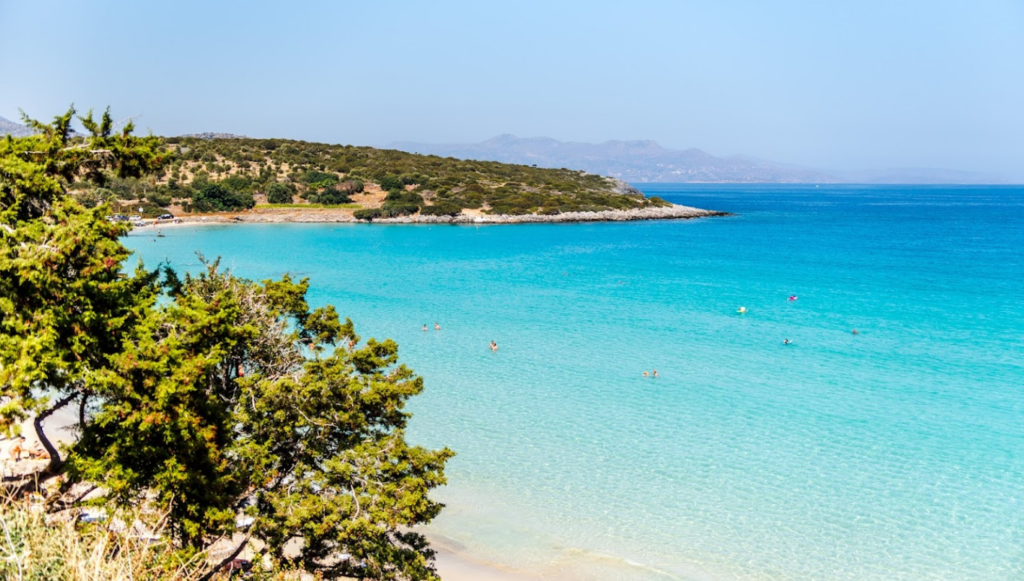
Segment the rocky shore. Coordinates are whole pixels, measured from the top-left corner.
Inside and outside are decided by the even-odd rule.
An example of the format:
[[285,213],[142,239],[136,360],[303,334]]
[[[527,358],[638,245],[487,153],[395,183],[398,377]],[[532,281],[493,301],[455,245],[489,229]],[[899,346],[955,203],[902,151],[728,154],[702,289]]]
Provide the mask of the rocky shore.
[[[706,210],[680,205],[627,210],[609,210],[593,212],[571,212],[549,215],[497,215],[485,214],[478,211],[464,213],[454,217],[441,216],[416,215],[373,220],[374,223],[400,224],[497,224],[542,223],[599,222],[654,220],[687,219],[730,215],[724,212]],[[351,210],[337,209],[262,209],[258,207],[251,211],[226,214],[180,215],[174,222],[191,224],[202,223],[224,224],[231,223],[351,223],[364,222],[354,218]],[[160,226],[168,223],[161,221]]]
[[454,217],[444,216],[409,216],[375,220],[382,223],[423,223],[492,224],[581,222],[683,219],[728,215],[726,213],[704,210],[686,206],[674,205],[667,207],[655,207],[627,210],[609,210],[594,212],[571,212],[549,215],[532,214],[528,215],[484,215],[471,216],[463,214]]

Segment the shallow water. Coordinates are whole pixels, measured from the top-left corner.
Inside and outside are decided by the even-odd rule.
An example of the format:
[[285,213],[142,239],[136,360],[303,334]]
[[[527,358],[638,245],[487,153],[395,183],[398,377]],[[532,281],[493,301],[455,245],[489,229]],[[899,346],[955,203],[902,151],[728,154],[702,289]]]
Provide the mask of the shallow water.
[[[736,217],[688,221],[497,226],[238,225],[166,228],[162,239],[142,230],[126,239],[151,266],[164,259],[181,268],[196,268],[196,249],[253,279],[291,273],[312,278],[311,300],[336,304],[364,336],[393,337],[401,344],[403,359],[427,379],[427,392],[413,403],[412,439],[430,446],[449,445],[460,454],[450,465],[450,485],[437,495],[449,504],[430,534],[471,557],[558,578],[594,579],[801,580],[1011,580],[1024,575],[1024,187],[725,186],[657,185],[641,189],[679,203],[738,213]],[[643,378],[642,371],[657,368],[660,378]]]

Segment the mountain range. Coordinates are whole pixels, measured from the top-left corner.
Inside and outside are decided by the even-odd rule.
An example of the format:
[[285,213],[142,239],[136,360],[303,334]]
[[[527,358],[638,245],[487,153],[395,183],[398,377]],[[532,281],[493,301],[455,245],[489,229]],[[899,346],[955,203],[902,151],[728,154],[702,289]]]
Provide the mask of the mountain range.
[[673,150],[648,140],[624,141],[609,141],[598,144],[560,141],[545,137],[521,138],[506,134],[479,143],[457,144],[435,144],[408,142],[391,143],[388,147],[408,152],[547,167],[580,169],[633,183],[654,182],[678,183],[689,182],[734,183],[824,183],[962,184],[1005,183],[1001,178],[975,172],[926,168],[894,168],[858,171],[829,171],[794,166],[740,156],[717,157],[699,149]]
[[10,134],[15,137],[23,137],[31,135],[35,133],[33,130],[25,126],[8,120],[0,116],[0,136]]
[[[464,159],[493,161],[549,168],[570,168],[613,177],[632,183],[658,182],[673,183],[817,183],[960,184],[997,184],[1007,182],[996,176],[976,172],[928,168],[893,168],[857,171],[830,171],[794,166],[740,156],[718,157],[696,148],[681,150],[668,149],[651,140],[609,141],[598,144],[560,141],[545,137],[521,138],[506,134],[478,143],[454,144],[437,144],[410,142],[394,142],[387,147],[403,151]],[[0,117],[0,136],[8,134],[18,137],[34,134],[32,129]],[[240,136],[218,133],[188,134],[200,138],[232,138]]]

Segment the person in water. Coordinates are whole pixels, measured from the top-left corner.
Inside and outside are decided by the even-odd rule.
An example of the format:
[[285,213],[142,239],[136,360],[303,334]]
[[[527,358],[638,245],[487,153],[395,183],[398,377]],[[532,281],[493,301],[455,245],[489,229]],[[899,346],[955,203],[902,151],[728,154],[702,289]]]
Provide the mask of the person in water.
[[798,297],[795,295],[791,295],[788,300],[790,301],[794,301],[798,300]]
[[853,335],[859,335],[859,331],[857,329],[853,329],[852,332]]
[[658,377],[658,373],[656,369],[652,371],[652,376],[656,378]]
[[496,342],[492,340],[490,343],[490,348],[492,351],[496,351],[498,350],[498,346]]
[[427,325],[425,323],[422,328],[423,333],[424,332],[428,331]]
[[436,321],[434,327],[436,331],[440,331],[441,329],[441,327]]
[[643,377],[649,377],[649,373],[645,370],[644,372],[643,370]]
[[784,339],[784,345],[788,345],[790,344],[790,340],[787,338],[788,339]]

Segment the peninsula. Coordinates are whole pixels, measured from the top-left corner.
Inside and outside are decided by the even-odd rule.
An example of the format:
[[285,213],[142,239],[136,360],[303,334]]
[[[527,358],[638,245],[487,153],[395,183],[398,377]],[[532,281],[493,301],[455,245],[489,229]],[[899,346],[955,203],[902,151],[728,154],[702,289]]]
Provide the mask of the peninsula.
[[309,222],[492,223],[606,221],[697,218],[724,214],[673,204],[658,197],[649,197],[619,179],[568,169],[552,169],[488,161],[462,160],[367,147],[322,144],[280,139],[254,139],[220,134],[161,138],[160,150],[165,160],[156,174],[143,179],[110,179],[101,184],[86,181],[76,182],[71,193],[87,207],[108,202],[117,213],[155,219],[170,214],[177,220],[215,222]]

